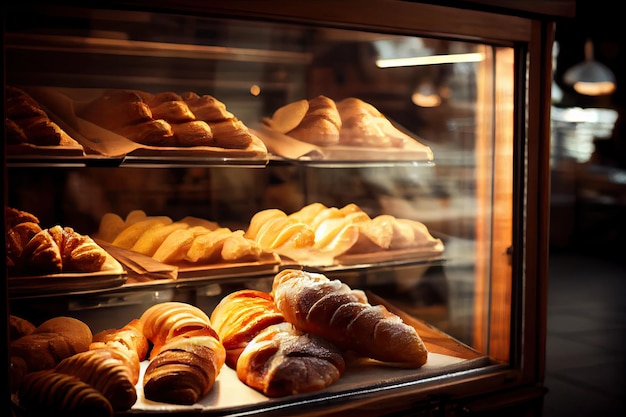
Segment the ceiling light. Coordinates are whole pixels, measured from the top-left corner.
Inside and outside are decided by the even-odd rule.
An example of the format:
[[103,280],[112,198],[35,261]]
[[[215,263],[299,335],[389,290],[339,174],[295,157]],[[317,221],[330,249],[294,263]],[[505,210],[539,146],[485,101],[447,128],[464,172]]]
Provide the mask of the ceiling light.
[[564,81],[568,84],[573,86],[574,90],[581,94],[591,96],[595,96],[611,94],[616,89],[615,80],[615,76],[611,70],[603,64],[593,59],[593,46],[591,40],[587,40],[585,44],[585,60],[567,70],[564,75]]
[[462,54],[434,55],[418,57],[401,58],[381,59],[376,60],[377,67],[382,68],[425,65],[444,64],[472,62],[479,62],[483,60],[483,54],[479,53],[464,53]]

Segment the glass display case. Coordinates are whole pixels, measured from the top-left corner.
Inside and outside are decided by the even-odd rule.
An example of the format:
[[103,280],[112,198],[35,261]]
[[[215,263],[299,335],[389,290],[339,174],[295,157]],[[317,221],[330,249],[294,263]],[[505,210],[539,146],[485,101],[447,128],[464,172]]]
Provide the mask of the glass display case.
[[[229,294],[250,289],[274,296],[276,277],[284,270],[320,275],[364,292],[370,305],[381,305],[418,332],[429,358],[415,367],[374,359],[342,349],[346,365],[340,376],[324,388],[273,396],[242,381],[239,368],[223,364],[211,389],[189,405],[145,398],[143,380],[150,359],[143,355],[135,402],[114,414],[293,415],[443,415],[540,414],[543,395],[547,255],[550,71],[554,10],[513,11],[468,1],[445,6],[403,1],[333,1],[117,2],[83,7],[25,2],[5,7],[4,50],[5,97],[4,174],[7,334],[15,316],[37,327],[53,317],[71,317],[86,323],[93,335],[126,326],[156,304],[178,302],[198,308],[209,317]],[[24,259],[30,234],[15,257],[14,210],[34,216],[42,233],[59,225],[95,242],[115,267],[95,271],[35,270],[33,258]],[[19,416],[31,412],[15,381],[14,333],[8,339],[6,399]],[[177,231],[202,230],[175,242],[162,257],[151,234],[152,249],[143,251],[138,239],[166,226],[158,245]],[[224,240],[202,242],[203,257],[192,256],[191,244],[219,229],[240,246],[255,247],[239,257],[226,250]],[[51,143],[41,138],[33,114],[25,115],[24,102],[38,106],[37,113],[62,141]],[[214,243],[221,255],[205,255]],[[391,345],[402,351],[402,341],[391,338]],[[209,104],[218,117],[202,113]],[[195,136],[201,124],[205,136]]]

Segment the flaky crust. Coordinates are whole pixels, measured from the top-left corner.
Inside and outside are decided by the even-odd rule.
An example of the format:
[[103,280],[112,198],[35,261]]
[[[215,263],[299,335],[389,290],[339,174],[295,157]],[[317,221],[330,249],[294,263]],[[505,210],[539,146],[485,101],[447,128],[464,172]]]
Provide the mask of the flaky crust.
[[226,352],[216,332],[211,325],[209,317],[199,308],[182,302],[164,302],[148,308],[141,316],[144,334],[153,344],[152,350],[149,355],[149,363],[144,375],[143,386],[145,397],[150,400],[178,404],[194,404],[206,395],[211,389],[225,361]]
[[74,417],[109,417],[113,415],[113,409],[110,403],[102,393],[88,384],[73,376],[48,370],[35,372],[28,374],[20,386],[18,393],[19,404],[30,412],[35,412],[39,415]]
[[341,118],[334,101],[328,97],[320,95],[309,100],[309,105],[308,110],[299,125],[294,129],[286,134],[307,143],[323,146],[335,145],[339,143],[340,132],[342,124]]
[[273,324],[284,322],[284,317],[278,310],[270,294],[259,290],[246,289],[231,293],[224,297],[211,313],[211,321],[221,340],[226,350],[226,364],[235,370],[238,358],[245,347],[260,331]]
[[290,323],[285,322],[269,326],[261,331],[250,341],[242,352],[237,362],[236,371],[239,379],[247,385],[271,397],[299,394],[318,391],[329,386],[340,378],[345,368],[345,362],[339,350],[329,342],[311,335],[300,332]]
[[292,323],[301,331],[308,332],[326,339],[347,350],[351,350],[363,356],[385,362],[389,362],[409,367],[420,367],[426,363],[428,353],[423,342],[415,329],[402,321],[400,317],[390,312],[382,306],[373,306],[369,304],[364,293],[352,289],[338,280],[330,280],[322,274],[287,269],[280,272],[274,278],[272,293],[276,304],[287,320]]

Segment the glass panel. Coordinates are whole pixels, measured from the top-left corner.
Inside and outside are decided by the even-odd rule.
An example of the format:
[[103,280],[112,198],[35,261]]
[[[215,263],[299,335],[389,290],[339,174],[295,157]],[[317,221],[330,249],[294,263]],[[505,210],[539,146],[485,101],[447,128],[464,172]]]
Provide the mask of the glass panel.
[[[336,102],[353,96],[374,107],[393,124],[393,128],[432,151],[432,157],[406,158],[400,152],[384,158],[390,145],[357,148],[337,159],[321,157],[313,152],[290,158],[271,148],[269,162],[259,170],[242,167],[185,166],[182,161],[148,173],[135,168],[84,167],[67,169],[13,165],[9,166],[9,204],[37,214],[44,224],[66,224],[86,234],[96,234],[101,217],[109,211],[123,216],[135,209],[179,219],[188,216],[204,217],[234,230],[246,229],[255,213],[268,208],[278,208],[289,214],[316,202],[333,209],[355,204],[372,218],[383,215],[421,223],[443,246],[443,252],[414,249],[381,254],[374,249],[358,261],[304,264],[305,268],[342,279],[352,287],[364,290],[499,362],[509,361],[512,277],[509,254],[512,243],[513,205],[514,49],[463,41],[312,26],[151,14],[67,9],[47,11],[58,15],[44,19],[7,19],[6,50],[6,84],[24,87],[50,87],[69,94],[99,92],[103,89],[130,89],[149,93],[172,92],[215,96],[229,111],[266,140],[268,122],[282,106],[323,95]],[[184,296],[195,303],[213,306],[224,293],[236,287],[220,281],[221,291],[185,288]],[[27,312],[30,304],[16,301],[12,306],[14,312]],[[257,280],[253,285],[267,289],[267,281]],[[96,310],[84,308],[85,319]]]

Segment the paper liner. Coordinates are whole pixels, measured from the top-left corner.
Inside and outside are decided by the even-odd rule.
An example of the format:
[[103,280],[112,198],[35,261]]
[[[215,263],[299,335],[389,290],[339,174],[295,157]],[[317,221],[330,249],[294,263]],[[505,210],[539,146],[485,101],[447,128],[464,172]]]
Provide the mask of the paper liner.
[[[140,412],[149,411],[178,412],[192,410],[210,411],[245,410],[257,410],[272,406],[282,402],[287,403],[295,401],[306,402],[308,398],[329,401],[338,395],[348,395],[352,393],[369,393],[369,395],[384,395],[385,387],[396,384],[415,383],[427,378],[489,365],[490,361],[487,357],[428,324],[403,313],[403,320],[417,329],[429,352],[427,361],[422,367],[415,369],[402,368],[363,358],[351,358],[346,356],[346,370],[339,380],[325,389],[307,394],[300,394],[274,398],[270,398],[242,383],[238,378],[235,371],[226,365],[223,366],[212,389],[207,396],[194,405],[184,406],[169,404],[146,400],[143,393],[143,376],[149,361],[142,361],[140,379],[137,385],[138,400],[129,412]],[[388,309],[396,310],[390,305]],[[371,299],[376,298],[368,293]],[[383,299],[376,299],[378,303]]]
[[434,158],[432,151],[428,146],[422,144],[413,137],[406,135],[408,140],[403,148],[383,148],[339,145],[325,146],[319,146],[298,140],[285,134],[280,133],[272,129],[268,124],[267,119],[264,119],[263,123],[257,128],[258,134],[265,144],[269,152],[288,159],[307,161],[352,161],[356,162],[389,161],[416,161],[431,162]]
[[186,281],[226,277],[252,275],[265,275],[277,273],[280,258],[274,253],[263,253],[258,260],[235,262],[219,262],[207,264],[200,264],[184,263],[173,265],[165,264],[145,255],[122,248],[116,247],[109,243],[97,240],[99,244],[115,257],[124,266],[129,276],[125,286],[135,286],[142,283],[154,283],[162,280],[177,281],[181,282]]
[[82,145],[99,154],[110,157],[136,156],[185,157],[230,158],[267,159],[267,149],[263,141],[252,130],[253,141],[246,149],[229,149],[218,147],[203,146],[191,147],[160,147],[143,145],[123,137],[77,116],[81,108],[105,92],[101,89],[59,88],[44,87],[27,87],[23,89],[49,108],[78,134],[74,138]]
[[53,293],[64,293],[76,291],[87,291],[113,288],[122,286],[126,281],[128,277],[123,267],[114,257],[107,253],[106,259],[101,271],[86,273],[64,273],[35,276],[9,276],[8,283],[9,292],[13,295],[23,294],[34,295],[39,295]]

